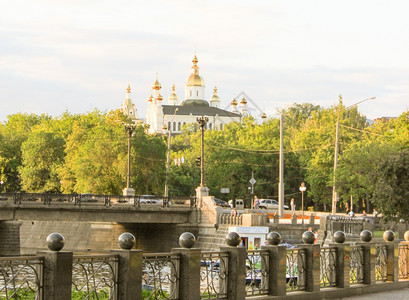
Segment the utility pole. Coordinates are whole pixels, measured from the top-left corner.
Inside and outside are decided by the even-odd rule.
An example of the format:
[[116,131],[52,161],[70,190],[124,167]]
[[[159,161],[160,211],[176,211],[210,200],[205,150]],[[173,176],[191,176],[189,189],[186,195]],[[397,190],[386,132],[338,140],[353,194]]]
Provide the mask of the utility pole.
[[[338,199],[338,195],[336,191],[336,171],[338,162],[339,144],[339,135],[340,119],[340,115],[342,107],[339,107],[338,110],[337,118],[336,131],[335,143],[334,164],[333,184],[332,199],[332,208],[331,213],[336,215]],[[345,108],[345,110],[357,105],[368,100],[372,100],[377,98],[375,97],[371,97],[357,102]]]
[[204,128],[206,125],[209,119],[207,117],[201,116],[203,117],[197,118],[197,122],[198,122],[201,129],[201,159],[200,170],[201,176],[200,187],[204,187],[205,186],[204,173]]
[[279,184],[278,188],[279,210],[279,216],[282,217],[284,216],[284,184],[283,180],[284,174],[283,153],[283,116],[281,112],[280,117],[280,142],[279,163]]
[[130,185],[131,162],[131,156],[130,158],[131,148],[131,139],[132,135],[135,130],[136,126],[134,123],[125,123],[124,125],[125,129],[128,134],[128,156],[127,175],[127,183],[126,187],[123,191],[123,195],[128,196],[134,196],[134,189],[131,188]]

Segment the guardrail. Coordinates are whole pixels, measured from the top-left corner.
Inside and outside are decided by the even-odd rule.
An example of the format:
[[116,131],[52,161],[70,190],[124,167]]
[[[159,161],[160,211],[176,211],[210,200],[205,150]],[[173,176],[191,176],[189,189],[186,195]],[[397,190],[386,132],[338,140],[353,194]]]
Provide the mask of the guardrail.
[[368,231],[362,233],[362,241],[353,245],[344,242],[346,234],[340,231],[333,235],[336,243],[325,248],[315,244],[313,234],[307,230],[302,237],[304,244],[289,248],[280,244],[281,236],[275,232],[270,232],[267,236],[268,244],[257,250],[248,250],[240,246],[240,236],[233,232],[226,235],[226,247],[221,247],[220,251],[205,252],[193,247],[196,238],[190,233],[183,233],[179,240],[181,248],[174,248],[170,253],[144,253],[140,250],[134,250],[135,238],[131,233],[123,233],[117,240],[121,250],[114,250],[107,254],[75,255],[71,252],[61,251],[64,245],[64,239],[60,234],[54,233],[49,236],[46,242],[50,251],[38,253],[34,256],[8,257],[0,258],[0,298],[9,300],[26,297],[28,299],[91,299],[157,299],[181,300],[194,299],[232,299],[237,300],[254,297],[258,299],[271,299],[268,297],[290,295],[294,298],[302,299],[306,292],[324,292],[329,289],[333,293],[335,288],[340,290],[342,296],[347,295],[344,289],[350,289],[356,286],[375,286],[381,282],[385,284],[407,281],[408,275],[409,240],[400,243],[393,241],[393,232],[388,231],[384,233],[385,243],[371,243],[372,234]]
[[31,204],[38,204],[49,205],[64,204],[77,206],[86,205],[102,205],[109,207],[117,205],[139,207],[147,205],[158,205],[164,207],[168,207],[173,205],[178,206],[183,206],[196,207],[196,197],[192,196],[190,197],[164,197],[158,196],[153,197],[150,195],[137,195],[133,196],[115,195],[85,194],[63,194],[41,193],[30,193],[18,192],[16,193],[0,193],[0,204],[8,203],[12,203],[16,205]]

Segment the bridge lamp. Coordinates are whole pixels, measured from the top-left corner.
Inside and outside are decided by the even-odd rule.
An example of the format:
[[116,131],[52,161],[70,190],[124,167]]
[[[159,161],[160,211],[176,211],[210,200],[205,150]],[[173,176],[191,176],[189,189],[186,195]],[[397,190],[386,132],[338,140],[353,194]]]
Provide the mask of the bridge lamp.
[[300,192],[301,190],[302,196],[302,224],[304,224],[304,193],[306,190],[307,189],[304,182],[302,182],[300,187],[299,188]]

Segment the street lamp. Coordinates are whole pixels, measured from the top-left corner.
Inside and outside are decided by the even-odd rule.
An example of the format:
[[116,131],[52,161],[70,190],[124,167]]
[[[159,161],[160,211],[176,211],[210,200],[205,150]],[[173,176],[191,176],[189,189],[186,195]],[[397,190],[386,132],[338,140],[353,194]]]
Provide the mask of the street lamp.
[[299,188],[299,189],[302,193],[302,224],[304,224],[304,192],[305,192],[307,188],[305,186],[304,182],[302,182],[300,187]]
[[171,139],[171,129],[173,120],[176,114],[179,109],[177,108],[176,108],[172,118],[171,119],[169,123],[168,134],[168,139],[167,158],[166,172],[165,183],[165,187],[164,196],[166,201],[170,200],[168,198],[169,191],[168,193],[168,179],[169,175],[170,157]]
[[0,180],[0,192],[2,192],[3,188],[4,181]]
[[[338,111],[336,129],[335,151],[334,158],[334,168],[333,181],[332,202],[332,214],[336,214],[336,208],[338,200],[338,196],[336,190],[336,172],[338,159],[339,145],[339,136],[340,118],[340,114],[341,110],[339,107]],[[371,97],[357,102],[345,108],[346,109],[350,108],[368,100],[372,100],[376,98],[377,97]]]
[[201,178],[200,187],[204,187],[205,186],[204,183],[204,128],[206,125],[209,119],[207,117],[201,116],[203,117],[197,118],[197,121],[199,125],[201,128],[201,163],[200,168]]
[[130,189],[130,176],[131,160],[130,156],[131,148],[131,139],[132,135],[135,130],[136,126],[136,124],[132,123],[124,123],[124,127],[126,131],[128,134],[128,157],[127,176],[127,186],[123,191],[123,195],[126,196],[134,196],[134,191],[131,187]]

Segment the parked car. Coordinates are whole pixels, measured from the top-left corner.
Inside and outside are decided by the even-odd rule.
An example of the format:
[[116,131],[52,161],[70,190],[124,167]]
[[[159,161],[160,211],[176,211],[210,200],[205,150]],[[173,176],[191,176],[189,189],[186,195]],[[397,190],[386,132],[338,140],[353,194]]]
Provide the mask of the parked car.
[[141,205],[149,204],[152,205],[162,205],[163,201],[163,200],[158,198],[157,196],[153,195],[141,195],[139,200]]
[[227,202],[217,198],[214,198],[214,204],[217,206],[226,207],[230,208],[230,206]]
[[[279,205],[277,200],[271,199],[260,199],[259,209],[278,209]],[[286,205],[284,205],[284,209],[288,209],[290,208]]]

